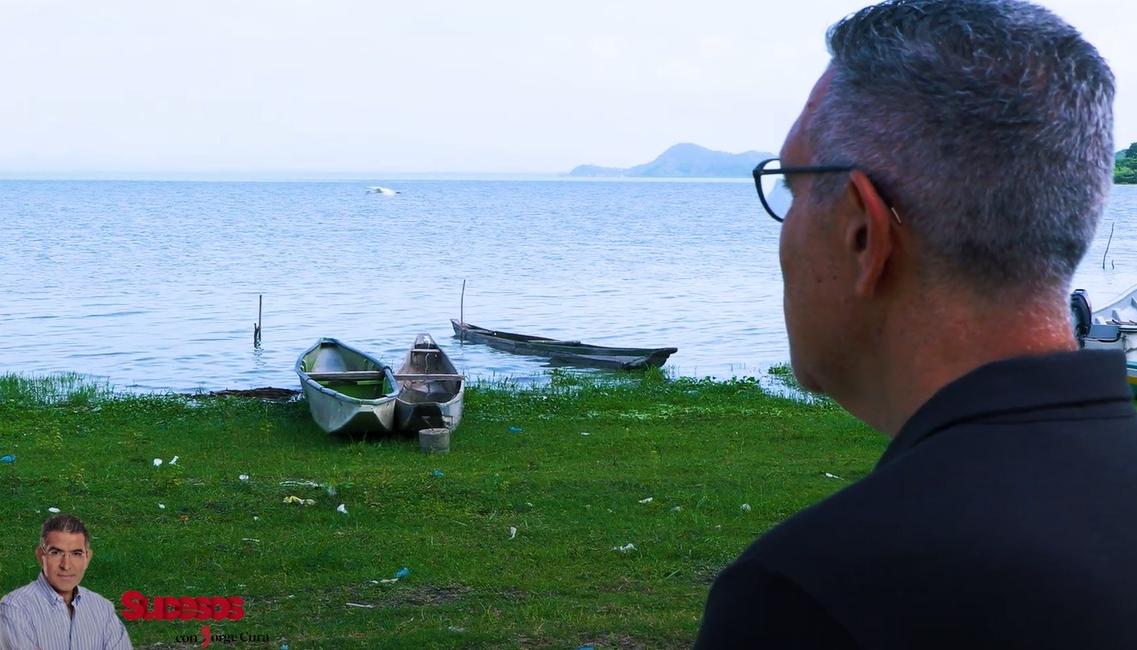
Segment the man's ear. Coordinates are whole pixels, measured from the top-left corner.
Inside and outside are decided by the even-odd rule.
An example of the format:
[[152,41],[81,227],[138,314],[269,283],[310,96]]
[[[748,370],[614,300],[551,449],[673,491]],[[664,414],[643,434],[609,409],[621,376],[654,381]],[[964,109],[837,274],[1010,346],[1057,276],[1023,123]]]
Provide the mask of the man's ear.
[[37,544],[35,548],[35,552],[36,558],[38,563],[42,563],[44,557],[44,553],[43,549],[41,545]]
[[891,226],[895,218],[893,211],[886,204],[867,175],[859,170],[852,170],[850,174],[849,190],[852,212],[846,224],[845,242],[847,248],[855,257],[857,266],[854,289],[857,295],[867,298],[874,297],[879,289],[887,263],[894,252],[895,233]]

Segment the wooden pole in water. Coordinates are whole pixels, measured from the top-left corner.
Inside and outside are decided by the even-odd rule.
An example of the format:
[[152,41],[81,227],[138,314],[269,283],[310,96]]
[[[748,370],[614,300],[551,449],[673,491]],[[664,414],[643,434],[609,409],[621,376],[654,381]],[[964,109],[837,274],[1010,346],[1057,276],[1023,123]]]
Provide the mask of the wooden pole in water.
[[258,317],[257,322],[254,327],[254,347],[258,349],[261,345],[262,321],[263,299],[263,294],[259,294],[258,299]]
[[[464,293],[466,285],[466,281],[464,278],[463,280],[460,301],[460,323],[464,325],[465,324],[464,317]],[[465,334],[464,329],[460,338],[460,341],[464,342]]]
[[1105,251],[1103,254],[1102,268],[1105,269],[1106,258],[1111,243],[1115,225],[1116,225],[1116,221],[1111,224],[1111,230],[1110,234]]

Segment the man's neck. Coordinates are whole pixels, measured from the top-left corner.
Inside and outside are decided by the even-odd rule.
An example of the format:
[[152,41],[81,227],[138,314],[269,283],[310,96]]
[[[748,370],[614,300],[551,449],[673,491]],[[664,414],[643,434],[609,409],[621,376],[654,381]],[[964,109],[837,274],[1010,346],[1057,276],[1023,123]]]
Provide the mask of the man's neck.
[[[983,365],[1007,358],[1045,354],[1078,349],[1071,331],[1068,315],[1061,306],[1014,303],[1008,300],[1007,306],[965,307],[948,311],[934,306],[918,305],[894,312],[903,316],[883,321],[877,345],[880,354],[867,355],[855,379],[847,384],[849,394],[833,396],[856,416],[891,438],[896,436],[912,415],[940,389]],[[940,305],[968,304],[944,300]]]

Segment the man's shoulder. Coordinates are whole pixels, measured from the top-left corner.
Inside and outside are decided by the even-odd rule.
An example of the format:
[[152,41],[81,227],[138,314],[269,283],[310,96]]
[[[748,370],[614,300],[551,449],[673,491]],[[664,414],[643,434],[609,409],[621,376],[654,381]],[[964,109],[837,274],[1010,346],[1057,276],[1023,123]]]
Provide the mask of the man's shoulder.
[[39,596],[40,592],[36,581],[32,582],[17,588],[4,595],[0,600],[0,605],[18,606],[31,600]]

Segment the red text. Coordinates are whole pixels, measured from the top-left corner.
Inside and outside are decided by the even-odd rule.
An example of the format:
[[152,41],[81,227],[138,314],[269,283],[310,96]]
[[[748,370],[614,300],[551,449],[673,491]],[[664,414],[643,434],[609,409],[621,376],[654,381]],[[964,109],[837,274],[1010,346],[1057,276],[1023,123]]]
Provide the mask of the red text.
[[123,594],[121,599],[124,609],[122,615],[125,620],[234,620],[240,620],[244,615],[244,598],[237,596],[224,597],[156,596],[151,599],[137,591],[130,591]]

